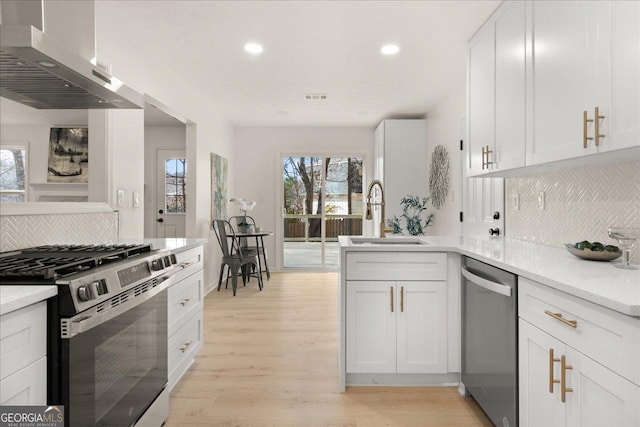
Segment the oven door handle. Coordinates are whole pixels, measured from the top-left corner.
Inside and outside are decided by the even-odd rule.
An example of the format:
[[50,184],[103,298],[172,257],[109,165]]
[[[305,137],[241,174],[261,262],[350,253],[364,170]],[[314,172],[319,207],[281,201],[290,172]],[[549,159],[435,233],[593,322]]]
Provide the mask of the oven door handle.
[[461,268],[461,272],[464,277],[471,282],[479,286],[492,292],[497,293],[504,296],[511,297],[512,295],[512,288],[508,286],[485,279],[474,274],[470,272],[463,266]]
[[174,276],[163,276],[157,279],[161,282],[151,289],[117,306],[101,312],[97,312],[95,307],[77,315],[72,318],[61,320],[61,338],[66,339],[74,337],[110,320],[127,311],[149,300],[167,289],[174,280]]

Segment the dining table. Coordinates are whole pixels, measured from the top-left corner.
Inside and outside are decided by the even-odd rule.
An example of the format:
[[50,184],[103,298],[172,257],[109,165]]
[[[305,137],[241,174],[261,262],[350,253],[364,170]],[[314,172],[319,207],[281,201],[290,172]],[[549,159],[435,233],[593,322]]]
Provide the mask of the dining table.
[[[264,246],[264,237],[271,236],[275,233],[273,231],[259,230],[260,231],[253,230],[249,232],[235,232],[235,235],[242,247],[248,246],[247,242],[251,238],[255,238],[256,246],[259,252],[262,251],[263,256],[264,260],[264,265],[268,281],[270,278],[270,273],[269,268],[267,263],[267,259],[266,250]],[[260,257],[260,252],[258,254],[258,267],[261,273],[262,267]]]

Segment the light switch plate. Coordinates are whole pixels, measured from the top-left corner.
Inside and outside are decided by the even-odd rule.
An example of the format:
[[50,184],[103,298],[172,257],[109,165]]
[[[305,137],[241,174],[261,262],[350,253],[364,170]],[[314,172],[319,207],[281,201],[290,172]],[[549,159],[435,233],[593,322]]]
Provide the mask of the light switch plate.
[[140,207],[140,193],[136,191],[133,191],[132,194],[132,203],[134,208],[136,208]]
[[545,208],[545,194],[543,190],[541,193],[540,191],[537,198],[538,202],[538,206],[539,210],[544,210]]
[[117,207],[124,207],[125,205],[124,197],[125,199],[125,194],[124,190],[117,190],[117,203],[116,201]]

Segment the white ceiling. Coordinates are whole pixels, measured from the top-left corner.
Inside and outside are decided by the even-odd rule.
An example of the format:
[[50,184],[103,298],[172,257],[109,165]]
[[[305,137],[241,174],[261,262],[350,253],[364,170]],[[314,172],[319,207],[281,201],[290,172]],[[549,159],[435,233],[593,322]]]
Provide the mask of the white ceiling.
[[[144,54],[145,59],[182,77],[219,106],[231,123],[243,126],[374,126],[384,118],[422,116],[454,86],[465,84],[466,64],[466,42],[499,4],[499,0],[463,1],[143,1],[97,0],[96,5],[98,54],[128,47]],[[243,45],[248,41],[260,42],[265,50],[260,56],[252,57],[243,51]],[[395,57],[384,57],[379,52],[381,46],[387,43],[399,44],[401,50]],[[304,101],[305,93],[328,94],[328,101]]]

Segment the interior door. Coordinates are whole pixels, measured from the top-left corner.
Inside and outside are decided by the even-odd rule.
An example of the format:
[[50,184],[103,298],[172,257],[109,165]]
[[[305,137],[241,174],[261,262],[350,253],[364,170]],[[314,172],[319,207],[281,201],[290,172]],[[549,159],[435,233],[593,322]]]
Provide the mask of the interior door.
[[157,161],[156,196],[156,238],[185,238],[187,204],[186,195],[187,175],[186,150],[179,150],[158,149],[156,156]]

